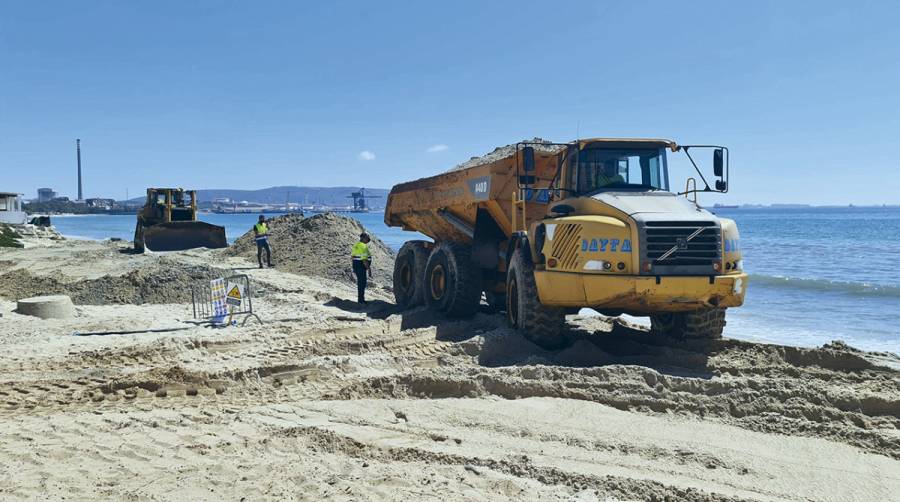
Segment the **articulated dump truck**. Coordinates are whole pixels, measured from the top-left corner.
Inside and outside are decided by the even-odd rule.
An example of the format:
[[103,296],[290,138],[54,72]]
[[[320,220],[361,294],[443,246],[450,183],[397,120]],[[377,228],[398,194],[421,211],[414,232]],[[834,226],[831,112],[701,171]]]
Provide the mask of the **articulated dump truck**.
[[[385,224],[429,235],[435,242],[409,241],[400,249],[395,263],[394,290],[398,305],[408,307],[423,304],[454,318],[474,315],[484,297],[490,307],[506,312],[509,322],[527,338],[548,349],[561,346],[565,315],[590,307],[606,315],[650,316],[652,332],[678,338],[718,338],[724,329],[726,308],[743,305],[748,276],[744,273],[737,226],[733,220],[718,217],[697,205],[696,192],[727,192],[728,149],[714,146],[681,146],[672,141],[653,139],[586,139],[569,143],[521,142],[442,174],[397,185],[390,192],[385,213]],[[684,192],[670,192],[667,154],[679,152],[689,159],[702,182],[688,177]],[[712,153],[713,172],[705,174],[694,160],[697,151]]]

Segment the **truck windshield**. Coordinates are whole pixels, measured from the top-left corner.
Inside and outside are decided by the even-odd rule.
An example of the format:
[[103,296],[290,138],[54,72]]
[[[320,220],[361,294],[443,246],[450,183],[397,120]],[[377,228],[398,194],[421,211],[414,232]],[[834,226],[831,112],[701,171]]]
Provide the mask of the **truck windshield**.
[[577,193],[588,193],[606,190],[627,189],[668,190],[668,181],[665,149],[616,149],[592,148],[579,151],[575,172]]

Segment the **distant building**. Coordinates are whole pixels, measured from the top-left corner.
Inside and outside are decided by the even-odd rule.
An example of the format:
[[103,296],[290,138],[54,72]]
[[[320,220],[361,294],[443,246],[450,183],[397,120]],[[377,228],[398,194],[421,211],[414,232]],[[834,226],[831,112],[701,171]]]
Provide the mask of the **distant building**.
[[0,223],[15,224],[24,224],[26,221],[26,215],[22,208],[22,201],[21,194],[8,192],[0,192]]
[[70,201],[69,197],[63,196],[59,196],[52,199],[50,200],[53,202],[70,202]]
[[38,202],[48,202],[54,199],[58,196],[57,192],[50,188],[39,188],[37,191],[38,198]]
[[90,198],[85,200],[86,205],[91,208],[99,209],[110,210],[114,207],[115,203],[114,199],[102,198]]

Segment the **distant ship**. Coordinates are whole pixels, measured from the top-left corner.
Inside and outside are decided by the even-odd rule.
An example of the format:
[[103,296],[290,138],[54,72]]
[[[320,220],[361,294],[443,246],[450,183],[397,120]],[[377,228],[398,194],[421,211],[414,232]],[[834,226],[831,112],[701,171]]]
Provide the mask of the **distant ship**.
[[738,205],[731,205],[719,204],[715,204],[713,207],[716,209],[735,209],[741,207]]

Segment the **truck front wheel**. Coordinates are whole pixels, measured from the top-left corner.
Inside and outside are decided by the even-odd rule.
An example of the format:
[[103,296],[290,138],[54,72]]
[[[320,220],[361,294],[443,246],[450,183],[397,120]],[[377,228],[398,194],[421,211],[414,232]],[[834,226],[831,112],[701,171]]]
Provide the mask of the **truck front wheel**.
[[429,254],[427,241],[409,241],[403,244],[396,257],[393,275],[393,288],[396,305],[405,308],[409,308],[424,304],[426,291],[425,271]]
[[481,297],[481,277],[480,270],[471,263],[470,253],[467,247],[456,243],[448,242],[441,242],[433,249],[428,259],[425,269],[425,299],[428,306],[451,317],[466,317],[474,315],[478,308]]
[[650,316],[651,324],[651,332],[668,337],[685,339],[689,338],[698,339],[717,339],[721,338],[725,323],[725,308],[713,308],[681,313],[663,313]]
[[564,343],[561,333],[564,322],[564,313],[562,309],[545,306],[540,302],[534,277],[534,268],[532,262],[521,249],[517,249],[510,260],[507,276],[507,317],[511,325],[517,328],[525,338],[545,349],[556,349],[561,347]]

